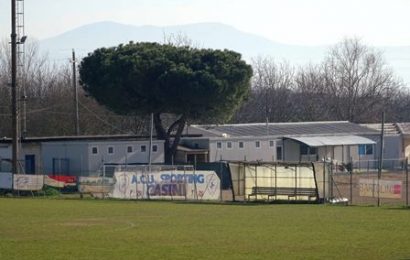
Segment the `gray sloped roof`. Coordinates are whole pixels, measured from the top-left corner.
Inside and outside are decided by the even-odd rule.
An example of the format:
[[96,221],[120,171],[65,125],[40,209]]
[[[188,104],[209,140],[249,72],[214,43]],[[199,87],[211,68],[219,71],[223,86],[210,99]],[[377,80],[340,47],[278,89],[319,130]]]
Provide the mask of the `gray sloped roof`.
[[229,137],[252,136],[289,136],[312,135],[373,135],[378,134],[378,131],[353,123],[345,121],[330,121],[326,122],[305,122],[283,123],[272,123],[238,124],[216,125],[194,125],[189,127],[190,134],[195,132],[195,134],[201,134],[206,137]]

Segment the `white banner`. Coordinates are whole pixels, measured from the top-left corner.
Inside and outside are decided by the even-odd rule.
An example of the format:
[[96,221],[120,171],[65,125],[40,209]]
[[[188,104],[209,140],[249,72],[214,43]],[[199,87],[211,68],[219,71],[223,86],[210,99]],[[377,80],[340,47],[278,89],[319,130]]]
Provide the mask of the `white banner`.
[[361,178],[363,179],[359,179],[359,182],[360,196],[369,197],[373,197],[377,198],[379,195],[381,199],[382,198],[400,199],[401,197],[402,182],[400,181],[382,180],[379,181],[379,185],[377,185],[378,181],[377,179],[367,179]]
[[0,172],[0,189],[12,189],[13,185],[13,180],[12,173],[8,172]]
[[42,175],[31,175],[15,174],[13,180],[13,186],[14,190],[20,190],[35,191],[40,190],[43,188],[44,182],[44,176]]
[[80,193],[104,193],[106,194],[111,192],[114,184],[114,180],[113,178],[103,177],[79,177],[78,184],[78,189]]
[[111,195],[113,198],[128,199],[176,199],[199,200],[220,200],[220,180],[214,171],[189,171],[161,171],[159,172],[146,173],[138,172],[116,172],[114,176],[115,180],[115,183],[113,191]]

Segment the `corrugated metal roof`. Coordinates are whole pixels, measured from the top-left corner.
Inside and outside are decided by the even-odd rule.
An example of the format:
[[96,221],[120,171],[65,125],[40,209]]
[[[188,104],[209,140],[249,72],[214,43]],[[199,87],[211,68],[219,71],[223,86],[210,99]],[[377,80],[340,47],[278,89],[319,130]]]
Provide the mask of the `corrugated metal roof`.
[[[399,134],[401,133],[400,128],[397,123],[385,123],[384,126],[384,133],[388,135],[392,135]],[[375,130],[379,132],[380,134],[381,130],[381,123],[370,123],[368,124],[361,124],[361,126],[367,127]]]
[[408,122],[404,122],[400,123],[397,123],[397,125],[401,133],[405,135],[410,135],[410,123]]
[[[150,136],[123,135],[91,135],[87,136],[59,136],[37,137],[28,137],[18,140],[23,143],[41,142],[45,142],[78,141],[142,141],[149,140]],[[5,137],[0,139],[0,143],[11,143],[13,139]],[[196,135],[183,135],[183,137],[200,137],[203,135],[198,134]],[[153,140],[162,142],[164,140],[157,139],[155,134]]]
[[301,142],[311,147],[334,146],[350,145],[371,144],[376,144],[376,142],[367,138],[359,136],[349,135],[345,136],[330,136],[318,137],[320,136],[312,137],[292,137],[286,138],[293,140]]
[[190,134],[192,132],[198,133],[201,132],[204,136],[211,137],[221,137],[258,136],[287,136],[310,135],[366,135],[379,134],[376,130],[372,129],[353,123],[345,121],[333,121],[329,122],[305,122],[283,123],[275,123],[241,124],[219,125],[195,125],[191,126]]

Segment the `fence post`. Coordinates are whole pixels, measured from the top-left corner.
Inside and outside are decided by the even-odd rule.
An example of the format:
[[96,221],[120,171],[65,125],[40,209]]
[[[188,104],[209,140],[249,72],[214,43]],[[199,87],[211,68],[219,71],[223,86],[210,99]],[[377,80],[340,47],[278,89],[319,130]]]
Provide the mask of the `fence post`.
[[223,200],[222,196],[223,194],[223,189],[222,191],[223,183],[223,172],[222,161],[219,162],[220,170],[219,168],[220,172],[220,177],[221,175],[220,182],[220,202],[224,201]]
[[183,168],[184,172],[184,181],[185,195],[184,193],[185,197],[185,202],[187,199],[187,189],[188,191],[187,187],[187,183],[186,179],[187,181],[186,174],[186,167],[184,164]]
[[327,198],[326,193],[326,169],[325,167],[326,165],[324,160],[323,165],[323,204],[326,204],[326,198],[327,200],[326,196]]
[[[334,198],[334,190],[333,192],[334,186],[333,188],[334,182],[332,168],[331,164],[329,169],[328,165],[329,167],[329,165],[325,163],[324,166],[327,167],[329,173],[330,189],[330,198]],[[326,162],[325,157],[323,161]]]
[[406,190],[406,207],[410,206],[409,205],[408,188],[409,190],[408,179],[408,174],[409,176],[408,167],[408,158],[406,158],[405,163],[406,180],[406,186],[405,184]]
[[[255,184],[257,190],[258,184],[257,169],[257,165],[255,165]],[[257,201],[258,200],[258,196],[256,192],[255,197],[255,201]]]
[[353,205],[353,171],[351,168],[350,173],[350,205]]

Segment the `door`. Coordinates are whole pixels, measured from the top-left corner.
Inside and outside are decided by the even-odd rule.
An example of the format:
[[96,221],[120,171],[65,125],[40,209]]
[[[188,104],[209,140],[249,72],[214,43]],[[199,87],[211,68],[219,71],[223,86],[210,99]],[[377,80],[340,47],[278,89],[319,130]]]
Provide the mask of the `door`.
[[25,155],[25,173],[28,174],[35,174],[35,155],[27,154],[29,155]]

